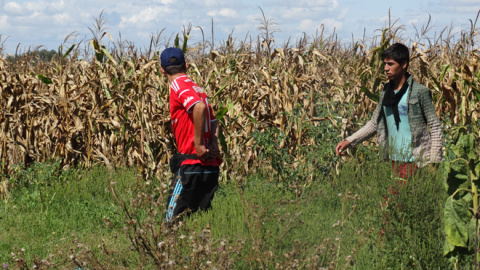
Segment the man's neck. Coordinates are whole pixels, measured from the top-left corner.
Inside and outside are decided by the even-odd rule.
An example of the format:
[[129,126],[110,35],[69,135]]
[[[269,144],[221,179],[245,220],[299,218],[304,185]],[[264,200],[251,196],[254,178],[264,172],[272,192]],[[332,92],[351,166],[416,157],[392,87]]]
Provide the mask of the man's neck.
[[407,74],[405,72],[402,77],[395,79],[394,79],[390,82],[392,82],[393,89],[396,91],[400,89],[401,89],[401,88],[405,82],[407,78]]
[[168,75],[167,73],[167,77],[170,82],[172,82],[177,78],[180,76],[185,75],[187,74],[183,73],[176,73],[178,74]]

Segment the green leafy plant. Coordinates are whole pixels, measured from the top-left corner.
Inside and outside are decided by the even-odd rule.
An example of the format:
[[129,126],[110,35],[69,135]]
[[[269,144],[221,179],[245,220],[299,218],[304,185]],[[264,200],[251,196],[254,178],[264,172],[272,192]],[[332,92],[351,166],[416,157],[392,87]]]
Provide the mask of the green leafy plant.
[[478,230],[476,226],[479,208],[478,193],[478,186],[480,178],[480,156],[479,149],[475,146],[478,142],[478,135],[464,127],[460,127],[453,130],[454,142],[448,153],[452,159],[443,162],[442,167],[448,190],[450,195],[445,204],[444,217],[446,238],[444,248],[444,254],[447,255],[460,248],[467,248],[470,253],[473,250],[475,241],[478,237]]

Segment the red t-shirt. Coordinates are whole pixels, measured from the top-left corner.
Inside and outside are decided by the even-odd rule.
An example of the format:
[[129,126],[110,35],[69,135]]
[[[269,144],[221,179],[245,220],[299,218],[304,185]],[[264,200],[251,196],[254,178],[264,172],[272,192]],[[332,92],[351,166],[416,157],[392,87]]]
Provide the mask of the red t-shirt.
[[[170,87],[170,110],[172,127],[177,144],[178,152],[184,154],[196,154],[196,150],[194,146],[193,106],[199,102],[203,102],[206,106],[207,111],[206,116],[204,139],[205,139],[205,146],[208,147],[211,133],[211,122],[217,121],[214,115],[211,107],[208,102],[208,98],[204,91],[196,83],[191,80],[184,74],[172,81]],[[207,166],[219,166],[222,162],[222,158],[216,158],[218,159],[201,162],[200,160],[185,160],[181,165],[200,164]]]

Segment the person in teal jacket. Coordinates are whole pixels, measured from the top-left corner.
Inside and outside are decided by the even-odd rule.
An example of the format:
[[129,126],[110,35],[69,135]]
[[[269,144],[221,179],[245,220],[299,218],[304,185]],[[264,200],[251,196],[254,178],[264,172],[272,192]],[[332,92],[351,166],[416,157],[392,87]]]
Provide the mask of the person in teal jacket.
[[[404,44],[396,43],[387,48],[382,55],[385,65],[384,69],[389,80],[380,95],[378,104],[371,118],[363,127],[340,143],[335,148],[337,155],[343,155],[346,148],[359,144],[377,134],[379,143],[386,159],[391,159],[395,170],[396,165],[401,163],[404,170],[413,167],[423,167],[428,164],[442,162],[442,132],[441,125],[432,102],[431,93],[428,88],[415,81],[407,71],[409,64],[409,50]],[[405,179],[406,172],[402,171],[400,176]]]

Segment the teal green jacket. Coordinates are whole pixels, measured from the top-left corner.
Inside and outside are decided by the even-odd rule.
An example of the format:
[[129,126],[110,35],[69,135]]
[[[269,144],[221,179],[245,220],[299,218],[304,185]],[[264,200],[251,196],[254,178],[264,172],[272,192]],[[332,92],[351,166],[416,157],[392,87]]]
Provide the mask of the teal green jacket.
[[[412,136],[411,140],[412,144],[412,153],[418,166],[422,167],[429,163],[438,163],[442,161],[442,132],[441,125],[432,102],[431,93],[428,88],[418,83],[410,76],[408,80],[409,86],[407,101],[407,111],[408,119]],[[353,146],[366,140],[377,134],[379,144],[385,157],[388,158],[388,154],[386,150],[388,149],[388,133],[385,116],[381,109],[385,91],[384,89],[380,94],[378,105],[372,115],[371,119],[359,130],[345,139]]]

